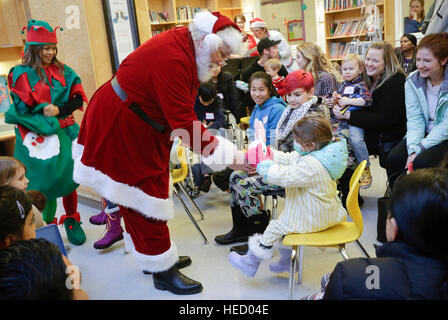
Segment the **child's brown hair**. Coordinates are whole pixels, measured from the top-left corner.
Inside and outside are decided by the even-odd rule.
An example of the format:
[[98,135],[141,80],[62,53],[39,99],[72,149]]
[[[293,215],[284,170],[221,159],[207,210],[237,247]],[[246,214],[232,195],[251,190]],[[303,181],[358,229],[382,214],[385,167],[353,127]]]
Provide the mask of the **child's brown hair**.
[[7,186],[0,186],[0,249],[5,247],[5,240],[10,234],[19,235],[23,232],[26,218],[30,212],[32,207],[32,200],[26,193],[16,188],[13,187]]
[[26,173],[26,168],[24,164],[20,161],[14,158],[5,156],[0,156],[0,186],[4,186],[9,184],[16,174],[18,168],[23,167]]
[[293,128],[293,132],[296,138],[300,139],[303,143],[307,143],[314,142],[317,146],[316,150],[320,149],[326,145],[331,141],[333,137],[330,122],[323,116],[316,114],[310,114],[312,115],[305,116],[296,123]]

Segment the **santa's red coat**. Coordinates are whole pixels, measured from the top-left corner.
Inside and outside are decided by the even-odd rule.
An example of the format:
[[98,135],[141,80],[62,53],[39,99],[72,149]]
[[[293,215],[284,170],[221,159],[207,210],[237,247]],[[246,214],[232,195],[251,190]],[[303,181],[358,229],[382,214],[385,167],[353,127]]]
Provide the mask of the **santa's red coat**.
[[[213,164],[218,157],[225,157],[227,162],[233,158],[235,148],[225,139],[213,137],[203,126],[192,124],[197,120],[194,110],[194,102],[198,86],[197,70],[195,58],[195,49],[189,30],[184,27],[179,27],[155,36],[143,44],[123,61],[116,74],[118,82],[127,94],[129,98],[124,102],[116,95],[109,81],[99,88],[91,99],[83,119],[78,139],[73,152],[75,160],[74,179],[79,184],[93,188],[104,197],[120,205],[134,209],[148,217],[168,221],[174,214],[172,201],[169,197],[169,159],[172,142],[170,136],[172,130],[183,129],[193,138],[193,127],[202,135],[201,143],[193,143],[184,136],[181,141],[192,146],[196,153],[212,153],[207,159]],[[133,102],[138,103],[149,117],[167,128],[164,133],[160,133],[146,123],[127,107]],[[214,169],[222,169],[226,166],[219,165]]]

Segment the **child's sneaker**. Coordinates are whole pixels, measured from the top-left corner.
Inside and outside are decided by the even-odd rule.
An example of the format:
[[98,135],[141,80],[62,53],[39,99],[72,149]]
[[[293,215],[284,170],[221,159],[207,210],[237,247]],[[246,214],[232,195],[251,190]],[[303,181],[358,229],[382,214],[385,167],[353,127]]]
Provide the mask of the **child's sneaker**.
[[360,180],[360,186],[358,186],[362,189],[366,189],[370,187],[373,179],[370,171],[370,167],[366,167],[364,171],[362,176]]

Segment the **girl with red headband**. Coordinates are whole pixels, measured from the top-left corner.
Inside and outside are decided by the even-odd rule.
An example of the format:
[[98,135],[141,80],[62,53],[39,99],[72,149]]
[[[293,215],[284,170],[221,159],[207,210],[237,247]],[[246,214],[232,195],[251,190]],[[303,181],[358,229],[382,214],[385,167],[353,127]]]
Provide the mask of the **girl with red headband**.
[[5,122],[15,124],[16,141],[14,157],[20,160],[27,168],[26,176],[30,181],[28,189],[41,191],[47,198],[47,203],[42,216],[47,223],[57,223],[55,216],[58,197],[62,197],[63,204],[66,214],[60,217],[59,224],[64,224],[67,234],[68,240],[75,245],[80,245],[85,242],[86,237],[80,225],[80,216],[77,210],[77,185],[73,180],[73,173],[72,142],[78,137],[79,127],[76,123],[72,114],[76,110],[82,108],[83,104],[87,99],[79,77],[72,69],[57,59],[57,45],[56,31],[58,27],[54,29],[45,21],[29,20],[27,28],[27,40],[21,64],[14,67],[9,71],[8,82],[13,102],[5,116]]

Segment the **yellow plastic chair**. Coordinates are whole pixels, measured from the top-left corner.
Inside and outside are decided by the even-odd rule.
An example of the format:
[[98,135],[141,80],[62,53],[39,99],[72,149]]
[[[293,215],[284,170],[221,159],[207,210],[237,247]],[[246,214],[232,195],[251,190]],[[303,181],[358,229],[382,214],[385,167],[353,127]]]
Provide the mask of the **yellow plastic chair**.
[[241,124],[245,124],[245,125],[249,126],[249,121],[250,117],[242,117],[241,119],[240,117],[240,122]]
[[[364,160],[358,166],[351,178],[349,184],[350,188],[346,201],[346,205],[347,211],[354,222],[344,222],[325,230],[319,232],[302,234],[289,234],[284,237],[283,241],[283,245],[292,247],[289,281],[289,299],[293,298],[294,278],[297,260],[299,260],[298,279],[298,284],[302,284],[303,262],[303,246],[328,247],[338,247],[341,254],[344,259],[349,259],[345,247],[346,243],[355,242],[363,255],[369,259],[369,256],[367,252],[358,240],[363,232],[363,220],[358,201],[359,181],[368,162]],[[297,251],[299,248],[299,255],[297,258]]]
[[189,169],[188,161],[187,160],[186,149],[179,143],[177,147],[177,154],[180,165],[180,168],[176,168],[171,171],[171,177],[172,175],[174,189],[173,191],[176,197],[178,198],[187,214],[201,236],[205,244],[209,243],[206,237],[199,226],[185,203],[180,195],[181,191],[196,209],[201,216],[201,220],[204,219],[204,215],[190,196],[182,184],[186,179],[188,177]]

